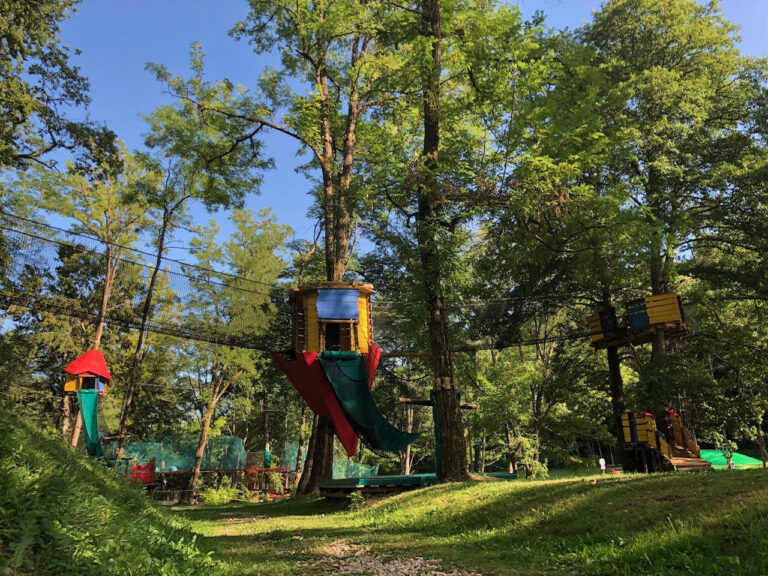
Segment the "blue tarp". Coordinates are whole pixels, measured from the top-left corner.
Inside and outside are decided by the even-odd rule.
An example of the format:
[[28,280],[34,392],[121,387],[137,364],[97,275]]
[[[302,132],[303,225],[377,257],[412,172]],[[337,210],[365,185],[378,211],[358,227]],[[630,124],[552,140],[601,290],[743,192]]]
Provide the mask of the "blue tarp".
[[322,320],[334,320],[359,319],[358,302],[359,291],[356,289],[318,289],[317,309],[318,317]]

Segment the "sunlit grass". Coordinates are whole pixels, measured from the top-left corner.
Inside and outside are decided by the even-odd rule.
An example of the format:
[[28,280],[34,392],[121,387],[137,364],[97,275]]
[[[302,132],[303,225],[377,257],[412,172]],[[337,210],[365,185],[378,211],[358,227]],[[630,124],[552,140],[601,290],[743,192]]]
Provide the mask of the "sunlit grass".
[[378,499],[357,512],[347,512],[343,503],[329,503],[315,498],[278,503],[179,510],[202,536],[201,545],[215,552],[216,557],[228,560],[238,574],[320,574],[328,571],[329,560],[323,549],[339,539],[387,556],[422,556],[440,560],[445,566],[472,569],[487,574],[768,574],[768,471],[756,470],[728,473],[607,476],[541,481],[490,481],[442,485]]

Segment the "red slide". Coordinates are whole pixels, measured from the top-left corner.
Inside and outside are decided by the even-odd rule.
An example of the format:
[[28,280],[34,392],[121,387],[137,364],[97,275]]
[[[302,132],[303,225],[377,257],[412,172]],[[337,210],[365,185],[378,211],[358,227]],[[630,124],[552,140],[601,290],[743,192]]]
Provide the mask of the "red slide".
[[332,423],[338,437],[350,458],[356,453],[358,445],[358,437],[342,410],[318,359],[318,354],[314,352],[296,353],[296,359],[292,361],[288,360],[273,351],[272,356],[288,377],[296,389],[309,406],[313,412],[329,419]]

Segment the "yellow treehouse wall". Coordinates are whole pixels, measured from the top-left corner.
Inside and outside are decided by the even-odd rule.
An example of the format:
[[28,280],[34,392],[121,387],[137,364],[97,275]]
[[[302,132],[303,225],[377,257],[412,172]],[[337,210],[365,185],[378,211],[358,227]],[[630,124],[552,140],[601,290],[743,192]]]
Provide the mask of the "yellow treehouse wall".
[[317,305],[318,293],[315,291],[307,294],[305,302],[305,343],[307,351],[319,352],[320,345],[319,332],[319,323],[317,311]]
[[371,339],[370,330],[370,324],[368,300],[366,296],[361,294],[358,298],[358,311],[359,315],[358,328],[358,340],[361,353],[369,353],[369,343]]

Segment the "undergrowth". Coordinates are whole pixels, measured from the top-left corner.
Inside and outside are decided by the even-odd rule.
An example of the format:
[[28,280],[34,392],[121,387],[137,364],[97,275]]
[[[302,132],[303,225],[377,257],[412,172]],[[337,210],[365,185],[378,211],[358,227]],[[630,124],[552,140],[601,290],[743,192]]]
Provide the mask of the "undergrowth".
[[152,504],[140,487],[127,484],[123,479],[115,478],[107,468],[70,448],[55,431],[41,431],[0,409],[0,554],[0,573],[67,576],[108,575],[155,575],[170,576],[226,573],[225,567],[200,551],[185,521]]

